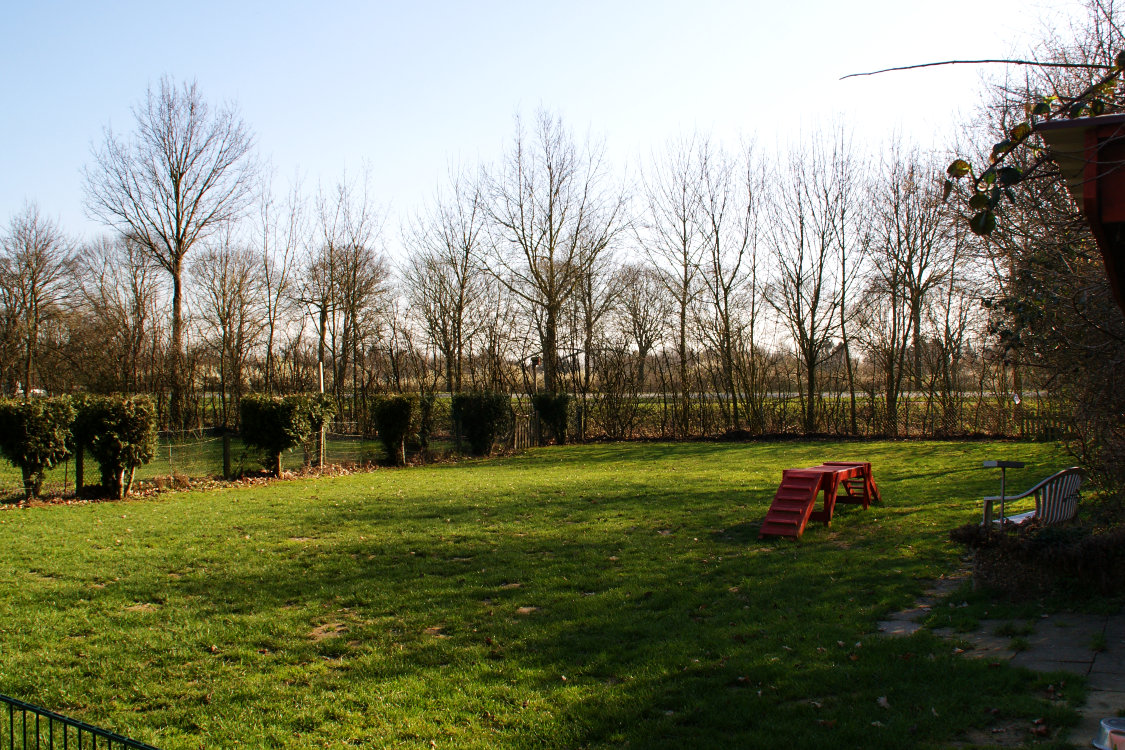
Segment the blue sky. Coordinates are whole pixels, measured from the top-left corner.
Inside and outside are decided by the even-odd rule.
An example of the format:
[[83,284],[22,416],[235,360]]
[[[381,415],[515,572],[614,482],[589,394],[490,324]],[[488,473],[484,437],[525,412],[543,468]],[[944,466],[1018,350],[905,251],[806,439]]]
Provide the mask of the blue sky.
[[645,2],[335,2],[36,2],[11,0],[0,13],[0,217],[3,224],[30,199],[77,237],[91,237],[101,230],[83,215],[80,172],[105,127],[131,132],[131,108],[162,75],[197,81],[209,102],[233,101],[282,178],[301,172],[308,191],[369,167],[374,196],[389,214],[388,243],[394,245],[398,217],[411,213],[431,194],[451,162],[471,165],[495,159],[513,133],[514,116],[542,106],[561,115],[574,132],[603,138],[614,163],[634,173],[654,147],[695,128],[733,145],[746,136],[771,147],[834,120],[847,122],[858,140],[876,145],[896,130],[925,144],[949,142],[960,110],[972,112],[980,72],[961,67],[838,82],[840,75],[894,65],[961,57],[990,57],[1025,51],[1043,16],[1063,16],[1078,6],[1073,1],[947,0],[943,3],[891,0],[738,2],[649,0]]

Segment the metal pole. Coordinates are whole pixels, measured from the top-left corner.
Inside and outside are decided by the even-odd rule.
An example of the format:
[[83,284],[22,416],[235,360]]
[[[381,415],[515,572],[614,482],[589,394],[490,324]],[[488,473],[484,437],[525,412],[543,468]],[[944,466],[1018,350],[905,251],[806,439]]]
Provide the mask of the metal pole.
[[1001,466],[1001,485],[1000,508],[1000,521],[1002,527],[1004,525],[1006,517],[1005,513],[1006,481],[1006,467]]

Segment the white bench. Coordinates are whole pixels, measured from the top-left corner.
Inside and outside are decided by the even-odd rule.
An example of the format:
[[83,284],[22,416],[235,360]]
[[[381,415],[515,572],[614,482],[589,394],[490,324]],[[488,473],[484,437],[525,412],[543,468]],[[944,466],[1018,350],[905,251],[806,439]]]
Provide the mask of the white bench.
[[[993,523],[1005,524],[1010,523],[1021,524],[1034,518],[1045,524],[1059,523],[1072,519],[1077,512],[1083,470],[1078,467],[1069,467],[1043,480],[1025,492],[1011,496],[996,496],[984,498],[984,526]],[[1004,505],[1009,502],[1019,500],[1033,495],[1035,499],[1035,510],[1010,516],[1003,517]],[[992,519],[993,505],[996,501],[1000,503],[1001,517]]]

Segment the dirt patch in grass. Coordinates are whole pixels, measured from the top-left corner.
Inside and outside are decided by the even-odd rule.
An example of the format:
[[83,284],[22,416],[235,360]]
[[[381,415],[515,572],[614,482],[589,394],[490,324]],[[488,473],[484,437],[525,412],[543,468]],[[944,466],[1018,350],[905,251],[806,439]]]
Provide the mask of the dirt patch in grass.
[[1006,722],[983,729],[971,729],[966,732],[963,740],[951,743],[951,747],[1025,747],[1042,742],[1048,742],[1058,733],[1043,723],[1034,723],[1030,725],[1019,722]]
[[343,633],[347,632],[348,628],[345,624],[338,622],[330,622],[318,626],[309,632],[308,637],[313,641],[317,642],[336,637]]

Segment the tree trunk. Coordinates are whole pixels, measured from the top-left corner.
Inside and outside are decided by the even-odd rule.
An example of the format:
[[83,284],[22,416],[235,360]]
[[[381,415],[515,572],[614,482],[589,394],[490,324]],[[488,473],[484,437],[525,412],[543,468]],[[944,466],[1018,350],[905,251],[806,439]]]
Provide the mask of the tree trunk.
[[173,286],[173,300],[171,342],[169,369],[170,402],[169,407],[169,427],[174,430],[186,429],[186,421],[183,374],[182,266],[177,260],[172,268]]
[[542,340],[542,353],[544,380],[544,388],[547,393],[553,395],[558,392],[558,364],[557,339],[558,311],[554,305],[546,305]]
[[805,420],[805,432],[810,433],[815,432],[816,420],[816,402],[817,398],[815,365],[806,360],[806,386],[807,396]]

